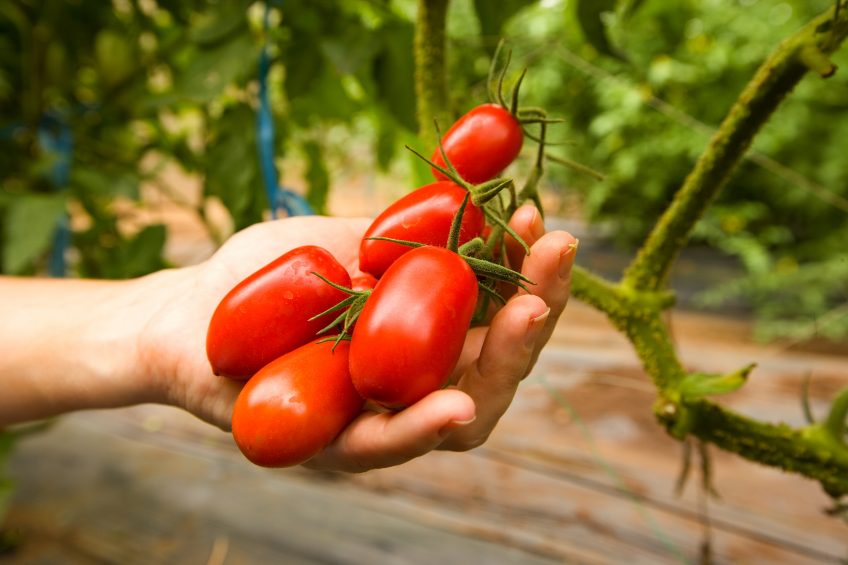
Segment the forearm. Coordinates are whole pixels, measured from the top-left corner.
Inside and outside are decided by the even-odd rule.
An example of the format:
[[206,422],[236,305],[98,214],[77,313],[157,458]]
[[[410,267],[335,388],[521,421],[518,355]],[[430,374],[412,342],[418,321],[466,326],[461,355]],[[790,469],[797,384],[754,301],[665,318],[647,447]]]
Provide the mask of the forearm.
[[161,387],[146,383],[138,346],[140,334],[151,313],[145,298],[145,288],[155,282],[150,277],[127,281],[104,281],[10,278],[0,276],[0,426],[52,416],[72,410],[113,407],[139,402],[156,401]]

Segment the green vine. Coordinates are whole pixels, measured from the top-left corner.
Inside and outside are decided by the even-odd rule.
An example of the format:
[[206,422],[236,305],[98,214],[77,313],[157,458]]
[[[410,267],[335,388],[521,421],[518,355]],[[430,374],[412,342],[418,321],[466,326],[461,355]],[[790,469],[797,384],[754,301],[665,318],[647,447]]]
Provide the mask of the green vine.
[[435,121],[439,123],[450,123],[445,54],[446,34],[445,29],[449,0],[419,0],[414,45],[415,73],[415,86],[417,102],[417,116],[419,132],[428,146],[435,145],[437,140],[433,131],[432,125]]
[[[829,58],[848,36],[848,11],[837,4],[781,43],[764,62],[739,97],[619,282],[609,282],[577,266],[573,271],[572,294],[607,315],[616,328],[627,336],[659,392],[654,415],[672,436],[685,441],[690,435],[747,459],[818,480],[828,494],[837,499],[848,494],[848,448],[844,437],[848,392],[839,393],[825,422],[797,429],[784,424],[760,422],[738,414],[705,398],[743,387],[753,365],[722,375],[687,373],[678,356],[662,313],[674,303],[673,293],[665,290],[669,271],[696,224],[740,162],[758,132],[801,79],[811,70],[826,78],[837,70]],[[420,0],[415,58],[419,125],[426,134],[433,119],[446,113],[448,104],[444,71],[444,25],[448,0]]]

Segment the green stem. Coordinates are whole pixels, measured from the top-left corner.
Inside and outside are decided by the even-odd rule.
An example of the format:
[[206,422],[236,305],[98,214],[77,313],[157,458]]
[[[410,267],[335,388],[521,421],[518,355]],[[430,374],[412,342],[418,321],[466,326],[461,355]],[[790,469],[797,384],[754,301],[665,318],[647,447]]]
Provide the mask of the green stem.
[[694,226],[725,183],[749,147],[754,137],[786,96],[810,69],[833,71],[821,61],[837,49],[848,33],[848,10],[834,15],[835,8],[820,15],[798,32],[781,43],[761,66],[741,94],[669,206],[626,271],[623,281],[626,286],[642,289],[659,289],[665,284],[671,265],[688,240]]
[[415,80],[417,103],[417,116],[420,135],[428,145],[435,145],[436,141],[432,128],[434,120],[440,123],[450,123],[449,106],[445,59],[446,47],[446,19],[449,0],[419,0],[414,48]]
[[827,493],[834,497],[848,494],[848,449],[839,450],[821,441],[816,435],[793,429],[784,424],[769,424],[756,421],[734,413],[708,401],[703,400],[685,404],[684,410],[688,413],[691,424],[690,433],[699,438],[712,443],[724,450],[738,454],[748,459],[786,471],[800,474],[819,481]]

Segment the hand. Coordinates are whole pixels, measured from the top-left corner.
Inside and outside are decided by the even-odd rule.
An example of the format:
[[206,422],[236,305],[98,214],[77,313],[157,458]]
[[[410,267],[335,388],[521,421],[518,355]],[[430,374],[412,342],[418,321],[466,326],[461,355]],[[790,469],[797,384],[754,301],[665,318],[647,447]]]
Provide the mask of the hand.
[[[365,410],[332,444],[307,463],[308,467],[356,472],[399,464],[435,449],[466,450],[481,445],[509,406],[521,380],[529,373],[538,355],[549,338],[568,299],[570,272],[576,250],[575,239],[565,232],[546,233],[536,208],[526,206],[517,211],[510,224],[533,248],[525,260],[522,249],[513,243],[507,246],[511,263],[537,284],[528,293],[521,291],[496,313],[488,326],[471,328],[450,387],[433,393],[397,414]],[[370,222],[366,219],[300,217],[256,225],[233,236],[206,264],[171,272],[182,281],[158,281],[176,291],[173,299],[164,303],[147,327],[141,342],[142,360],[163,392],[161,400],[184,408],[223,429],[229,430],[233,404],[242,384],[228,379],[213,376],[205,355],[205,332],[212,313],[223,296],[243,278],[288,250],[307,243],[327,248],[353,274],[357,274],[358,243]]]

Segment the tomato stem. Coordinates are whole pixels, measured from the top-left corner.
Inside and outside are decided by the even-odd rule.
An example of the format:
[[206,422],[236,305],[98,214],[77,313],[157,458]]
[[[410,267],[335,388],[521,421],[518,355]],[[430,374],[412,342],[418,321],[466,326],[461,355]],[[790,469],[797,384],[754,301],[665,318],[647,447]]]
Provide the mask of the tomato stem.
[[544,157],[549,160],[572,169],[579,173],[581,173],[596,179],[597,180],[602,181],[606,178],[604,174],[588,167],[582,164],[562,156],[553,155],[547,152]]
[[356,297],[354,296],[349,296],[333,306],[320,313],[313,316],[306,321],[314,321],[326,315],[336,311],[344,308],[352,304]]
[[489,297],[494,299],[502,305],[506,304],[505,298],[499,294],[496,290],[487,284],[481,282],[477,284],[481,291]]
[[459,254],[463,255],[472,256],[476,253],[481,250],[485,247],[485,243],[482,237],[476,237],[459,247]]
[[502,68],[498,78],[498,82],[497,91],[498,101],[501,106],[505,108],[509,108],[503,95],[504,82],[507,71],[511,61],[512,54],[512,50],[508,48],[506,52],[506,60],[504,65]]
[[380,236],[373,236],[362,239],[366,240],[385,241],[399,244],[408,246],[414,248],[427,246],[423,243],[406,240],[401,240],[399,239]]
[[498,61],[505,42],[506,41],[502,38],[498,43],[490,64],[489,72],[487,78],[487,94],[490,103],[498,103],[498,94],[495,88],[496,84],[497,66]]
[[520,87],[527,72],[527,67],[524,67],[512,91],[511,104],[509,108],[510,112],[513,116],[517,118]]
[[[429,165],[443,174],[453,182],[467,190],[471,191],[473,187],[463,179],[459,175],[451,165],[451,170],[448,170],[434,163],[415,149],[408,145],[403,146]],[[446,163],[449,163],[443,149],[440,138],[439,144],[440,150]]]
[[447,249],[453,252],[458,252],[458,245],[462,224],[462,219],[470,197],[470,192],[466,192],[461,204],[453,218],[447,242]]
[[487,218],[498,226],[515,239],[524,249],[526,254],[530,256],[531,251],[529,246],[523,238],[509,226],[507,222],[496,213],[488,209],[488,207],[484,207],[483,210]]
[[475,206],[481,206],[494,198],[505,188],[510,187],[514,193],[514,181],[511,179],[502,179],[494,179],[480,185],[473,191],[472,202]]

